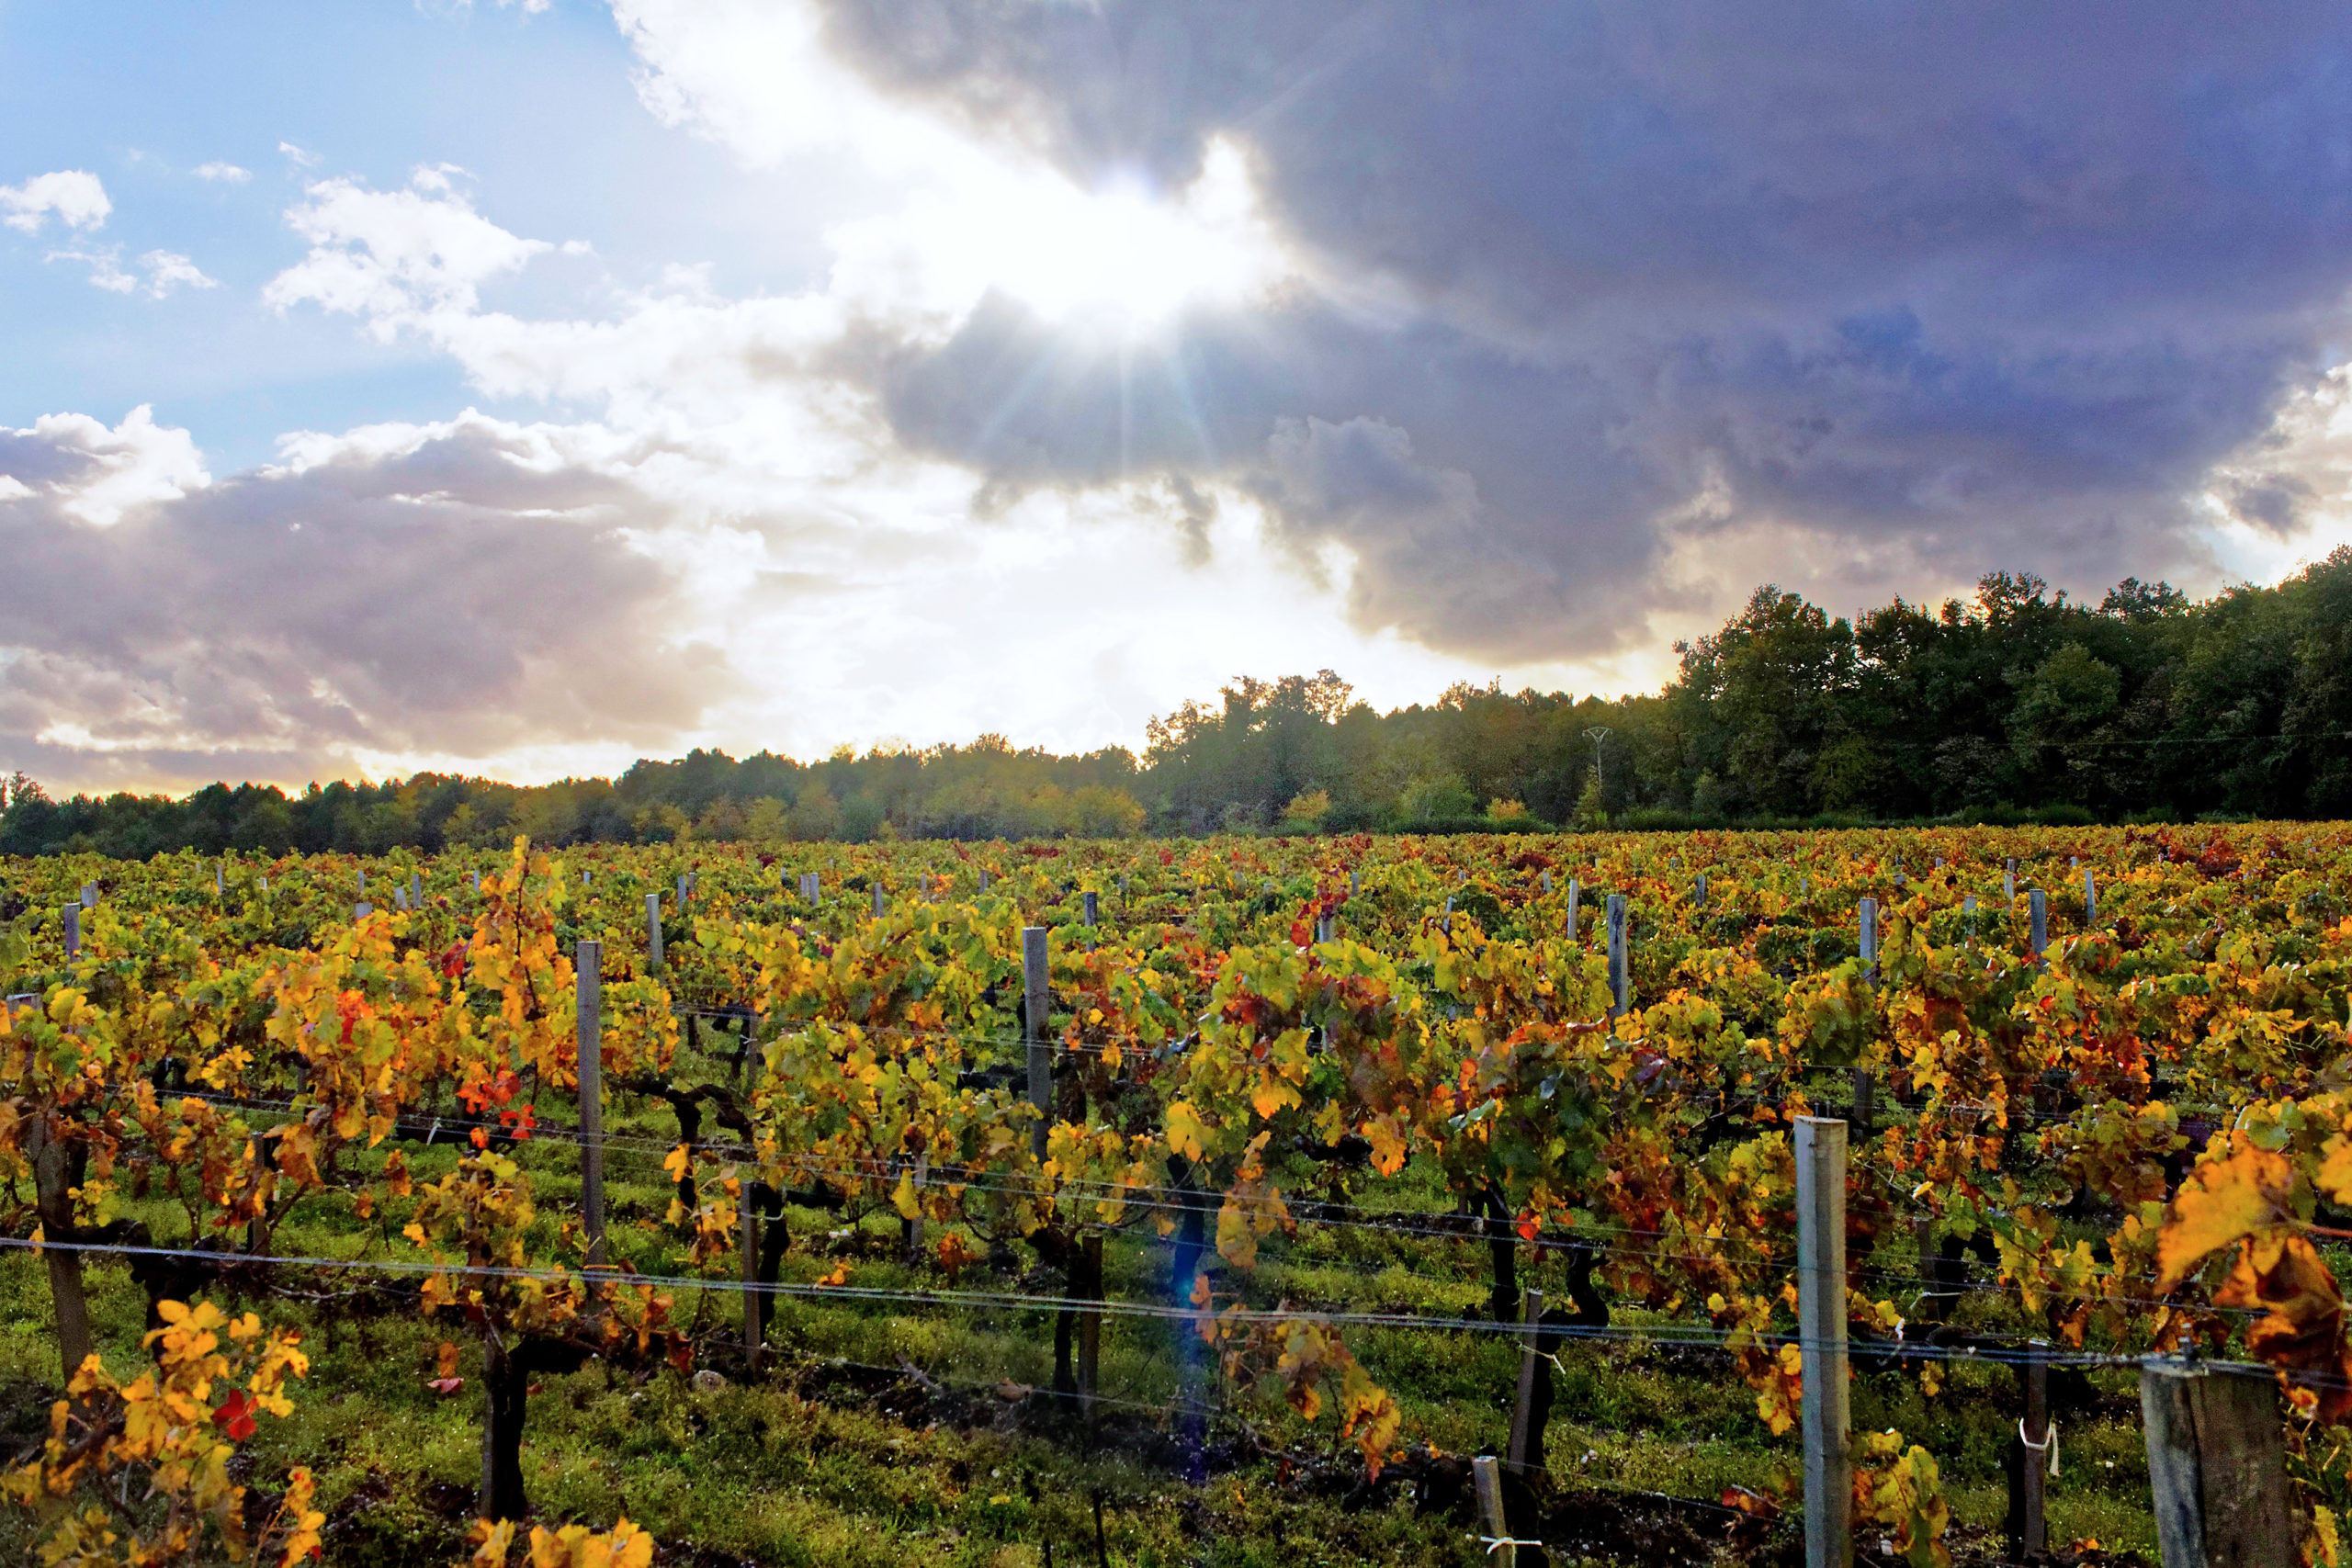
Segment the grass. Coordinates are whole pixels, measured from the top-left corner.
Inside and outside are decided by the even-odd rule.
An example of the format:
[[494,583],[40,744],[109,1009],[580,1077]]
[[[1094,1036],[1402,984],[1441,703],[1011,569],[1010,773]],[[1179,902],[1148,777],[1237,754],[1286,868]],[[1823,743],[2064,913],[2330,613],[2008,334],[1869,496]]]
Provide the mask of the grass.
[[[1193,1486],[1150,1452],[1156,1415],[1112,1406],[1104,1441],[1024,1421],[991,1385],[1049,1383],[1053,1321],[1046,1309],[902,1311],[882,1303],[784,1298],[770,1336],[776,1364],[763,1382],[698,1391],[673,1371],[640,1379],[598,1364],[544,1381],[531,1401],[524,1467],[537,1516],[607,1526],[622,1514],[652,1530],[668,1562],[837,1565],[938,1563],[1012,1568],[1093,1562],[1093,1495],[1102,1494],[1109,1560],[1126,1568],[1305,1568],[1358,1562],[1466,1565],[1482,1561],[1461,1513],[1417,1514],[1409,1494],[1351,1508],[1335,1472],[1316,1466],[1331,1436],[1277,1405],[1247,1404],[1263,1454]],[[248,1448],[251,1485],[273,1492],[298,1462],[317,1472],[332,1564],[458,1562],[480,1472],[480,1346],[461,1325],[434,1327],[402,1307],[374,1316],[260,1300],[264,1318],[303,1327],[313,1364],[289,1419],[267,1423]],[[1728,1486],[1784,1486],[1800,1464],[1794,1436],[1772,1438],[1720,1353],[1634,1340],[1574,1344],[1563,1352],[1547,1455],[1555,1487],[1713,1500]],[[1269,1238],[1250,1296],[1339,1309],[1460,1311],[1481,1304],[1488,1289],[1483,1244],[1306,1225],[1295,1239]],[[1955,1364],[1933,1400],[1907,1375],[1857,1376],[1851,1404],[1858,1431],[1898,1427],[1940,1464],[1960,1536],[1996,1543],[2006,1497],[2000,1461],[2013,1421],[2008,1368]],[[1517,1351],[1500,1337],[1356,1328],[1347,1342],[1403,1405],[1407,1438],[1457,1455],[1503,1444]],[[2050,1536],[2154,1552],[2145,1468],[2129,1374],[2099,1374],[2100,1409],[2062,1430],[2064,1476],[2051,1487]],[[42,1265],[18,1252],[0,1259],[0,1439],[17,1448],[40,1429],[59,1376]],[[681,1247],[657,1222],[671,1195],[659,1159],[675,1129],[664,1109],[623,1101],[609,1131],[647,1144],[614,1150],[606,1185],[612,1213],[654,1216],[654,1224],[615,1225],[615,1248],[648,1273],[684,1272]],[[860,1285],[944,1284],[897,1260],[895,1213],[844,1217],[795,1208],[786,1279],[811,1281],[848,1255]],[[1163,1321],[1111,1317],[1102,1330],[1104,1393],[1153,1408],[1180,1393],[1178,1333]],[[284,1252],[399,1257],[409,1249],[337,1197],[306,1202],[277,1237]],[[137,1367],[143,1299],[122,1268],[98,1261],[87,1270],[104,1356],[119,1372]],[[1165,1292],[1166,1248],[1147,1235],[1115,1238],[1105,1253],[1110,1294],[1137,1300]],[[578,1192],[577,1149],[546,1141],[524,1151],[548,1231]],[[741,1298],[715,1276],[713,1290],[680,1292],[679,1315],[729,1338]],[[462,1347],[463,1390],[446,1397],[425,1387],[444,1337]],[[124,1205],[166,1239],[187,1235],[181,1213],[155,1194]],[[1381,1201],[1430,1210],[1449,1207],[1432,1177],[1412,1174]],[[0,1561],[32,1560],[22,1511],[0,1506]],[[931,1399],[886,1371],[906,1361],[949,1390]],[[409,1148],[420,1179],[446,1171],[455,1155]],[[985,1270],[963,1284],[993,1291],[1022,1288]],[[1522,1281],[1566,1294],[1549,1264]],[[1227,1410],[1213,1435],[1237,1437],[1241,1414]],[[1663,1321],[1621,1309],[1621,1326]]]

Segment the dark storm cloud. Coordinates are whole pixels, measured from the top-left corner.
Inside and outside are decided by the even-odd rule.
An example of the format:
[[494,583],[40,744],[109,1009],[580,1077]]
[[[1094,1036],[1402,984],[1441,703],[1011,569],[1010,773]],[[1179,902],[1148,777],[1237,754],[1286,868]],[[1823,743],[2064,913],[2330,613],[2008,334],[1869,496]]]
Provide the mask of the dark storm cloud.
[[352,749],[482,756],[526,744],[586,739],[658,742],[692,725],[726,672],[663,649],[676,587],[669,571],[628,547],[618,531],[658,512],[636,490],[487,422],[463,420],[393,454],[347,448],[304,469],[267,469],[127,507],[111,525],[75,516],[72,505],[110,465],[87,438],[103,428],[0,432],[0,469],[33,494],[0,502],[0,547],[9,562],[10,590],[0,602],[0,765],[71,778],[209,776],[290,777],[343,771]]
[[[1160,362],[1122,365],[999,304],[943,349],[889,367],[887,405],[910,441],[979,464],[1001,489],[1157,469],[1238,477],[1282,509],[1284,527],[1365,549],[1358,614],[1453,647],[1580,652],[1629,630],[1658,553],[1658,518],[1708,496],[1714,526],[1783,528],[1830,581],[1854,541],[1894,548],[1939,577],[2028,565],[2083,586],[2193,562],[2188,497],[2212,465],[2262,432],[2285,391],[2308,383],[2339,332],[2352,266],[2352,10],[2339,6],[1819,6],[1329,4],[1316,0],[859,0],[832,9],[834,47],[875,81],[1040,150],[1085,180],[1136,172],[1172,188],[1196,171],[1207,138],[1230,132],[1255,148],[1272,220],[1326,273],[1408,301],[1404,315],[1295,299],[1240,318],[1190,320]],[[1335,509],[1283,466],[1330,442],[1363,457],[1393,427],[1421,470],[1468,481],[1441,507],[1404,495]],[[2291,528],[2304,492],[2290,477],[2240,487],[2253,522]]]

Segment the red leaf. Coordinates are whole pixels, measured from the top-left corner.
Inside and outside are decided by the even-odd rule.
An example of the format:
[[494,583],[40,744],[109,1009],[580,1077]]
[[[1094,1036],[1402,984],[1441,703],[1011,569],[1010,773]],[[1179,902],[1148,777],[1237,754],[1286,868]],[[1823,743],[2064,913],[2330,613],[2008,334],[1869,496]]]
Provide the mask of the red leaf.
[[258,1427],[251,1414],[252,1401],[241,1391],[232,1391],[212,1413],[212,1420],[232,1441],[241,1441],[252,1436]]

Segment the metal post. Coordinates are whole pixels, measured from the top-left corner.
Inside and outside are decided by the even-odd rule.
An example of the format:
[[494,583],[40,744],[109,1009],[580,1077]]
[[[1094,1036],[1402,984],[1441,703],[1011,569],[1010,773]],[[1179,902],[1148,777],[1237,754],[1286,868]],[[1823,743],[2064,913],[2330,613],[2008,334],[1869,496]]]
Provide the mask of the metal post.
[[1878,907],[1875,897],[1864,897],[1860,901],[1860,954],[1864,969],[1865,983],[1875,984],[1877,977],[1876,963]]
[[2041,961],[2047,944],[2048,933],[2047,896],[2043,890],[2038,887],[2030,890],[2029,897],[2030,909],[2030,953],[2038,964]]
[[657,891],[646,894],[646,904],[648,932],[648,962],[650,970],[659,971],[663,964],[661,904],[662,895]]
[[1606,908],[1608,955],[1608,981],[1611,998],[1611,1017],[1612,1021],[1629,1007],[1630,988],[1628,966],[1625,901],[1623,895],[1608,895]]
[[582,1144],[582,1202],[587,1239],[587,1260],[590,1267],[600,1267],[605,1263],[605,1245],[601,1101],[601,941],[582,940],[574,945],[577,988],[577,1040],[580,1126]]
[[1805,1486],[1805,1558],[1808,1568],[1852,1568],[1850,1446],[1847,1349],[1845,1206],[1848,1141],[1847,1123],[1832,1119],[1802,1116],[1795,1121],[1799,1276],[1798,1329],[1803,1377],[1802,1423]]
[[752,1194],[752,1181],[748,1170],[739,1166],[738,1191],[742,1309],[741,1334],[749,1369],[757,1371],[763,1345],[759,1314],[759,1281],[758,1278],[759,1223],[754,1213]]
[[1041,1162],[1046,1156],[1051,1105],[1051,1058],[1046,1035],[1048,1025],[1048,929],[1039,925],[1023,928],[1024,1022],[1029,1096],[1039,1115],[1032,1134],[1033,1154]]
[[2088,928],[2096,923],[2098,916],[2098,904],[2094,871],[2086,866],[2083,871],[2083,884],[2086,907],[2085,926]]
[[1507,1458],[1512,1469],[1524,1476],[1529,1465],[1530,1432],[1538,1361],[1538,1343],[1544,1298],[1541,1290],[1524,1291],[1523,1326],[1516,1395]]
[[2299,1549],[2288,1497],[2284,1445],[2276,1384],[2268,1373],[2254,1376],[2178,1361],[2152,1359],[2142,1364],[2141,1389],[2151,1483],[2163,1568],[2263,1568],[2296,1562]]

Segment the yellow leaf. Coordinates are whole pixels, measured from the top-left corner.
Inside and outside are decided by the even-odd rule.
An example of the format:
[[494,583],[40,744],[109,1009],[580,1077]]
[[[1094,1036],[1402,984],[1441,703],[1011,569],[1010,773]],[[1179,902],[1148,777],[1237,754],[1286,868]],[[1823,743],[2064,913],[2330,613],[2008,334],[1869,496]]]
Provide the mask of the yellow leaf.
[[1203,1157],[1207,1131],[1195,1107],[1187,1100],[1178,1100],[1169,1105],[1165,1119],[1168,1144],[1170,1149],[1191,1161]]
[[2285,1200],[2292,1182],[2291,1168],[2286,1158],[2242,1140],[2228,1158],[2201,1164],[2184,1180],[2171,1206],[2158,1239],[2159,1292],[2168,1292],[2215,1250],[2283,1222]]

